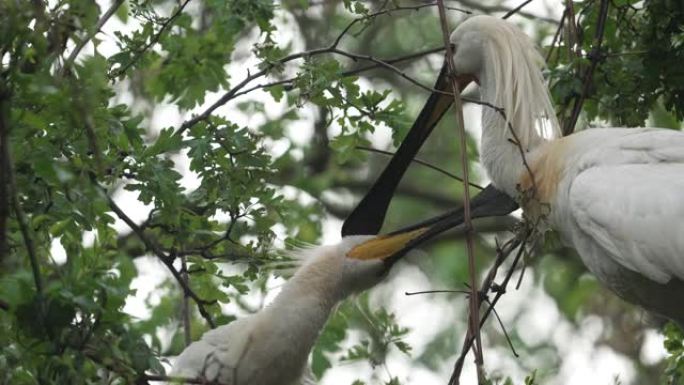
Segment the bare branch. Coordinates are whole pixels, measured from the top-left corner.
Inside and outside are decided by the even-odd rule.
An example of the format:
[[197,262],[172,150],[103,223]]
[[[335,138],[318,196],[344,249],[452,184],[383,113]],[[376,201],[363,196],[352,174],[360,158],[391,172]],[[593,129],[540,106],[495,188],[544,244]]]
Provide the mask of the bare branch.
[[[513,10],[509,7],[501,5],[487,5],[483,4],[480,0],[451,0],[457,2],[469,8],[478,10],[485,14],[489,14],[497,12],[504,12],[508,13]],[[516,14],[523,17],[534,20],[538,20],[553,24],[557,24],[556,20],[552,18],[544,16],[536,15],[535,14],[520,10],[517,10]]]
[[[478,328],[478,330],[482,328],[485,322],[494,309],[499,299],[505,294],[507,286],[523,252],[526,242],[532,232],[532,228],[526,227],[518,235],[510,240],[502,247],[497,249],[497,257],[493,265],[490,269],[483,283],[478,299],[482,301],[490,291],[496,292],[495,296],[481,318]],[[457,383],[463,368],[464,361],[467,354],[476,338],[473,334],[468,334],[465,339],[462,348],[461,353],[454,366],[454,369],[449,384]],[[521,247],[500,286],[494,283],[498,269],[516,247]]]
[[[418,158],[413,158],[412,162],[422,165],[445,175],[456,180],[463,182],[463,178],[460,177],[428,162],[422,160]],[[394,156],[394,153],[387,151],[361,146],[356,146],[357,149],[370,152],[391,156]],[[469,185],[480,190],[485,188],[475,183],[469,182]]]
[[503,19],[507,19],[513,15],[514,15],[520,12],[520,10],[532,1],[534,0],[525,0],[525,1],[521,3],[521,4],[507,12],[502,18]]
[[8,174],[9,164],[9,144],[8,146],[10,125],[9,121],[10,107],[9,103],[10,93],[5,84],[3,79],[0,79],[0,108],[0,264],[3,260],[8,252],[7,233],[7,224],[10,213],[9,212]]
[[158,375],[146,374],[143,379],[146,381],[161,381],[176,384],[186,384],[209,385],[230,385],[214,381],[210,381],[205,378],[191,378],[187,377],[173,376]]
[[439,90],[433,88],[423,84],[409,76],[405,72],[391,64],[385,62],[370,55],[364,55],[356,54],[338,49],[333,47],[329,52],[350,58],[354,60],[363,60],[370,61],[377,64],[379,66],[390,70],[417,86],[431,93],[437,93],[449,95],[450,93]]
[[[291,61],[323,54],[338,54],[356,60],[367,60],[375,63],[376,67],[371,68],[383,67],[391,70],[420,87],[432,92],[440,92],[422,84],[416,80],[411,78],[402,71],[394,66],[390,63],[373,57],[368,55],[360,55],[337,49],[342,38],[348,33],[352,26],[361,21],[398,11],[413,11],[428,7],[435,6],[437,3],[431,3],[409,7],[397,7],[381,11],[352,20],[329,46],[305,51],[288,55],[280,59],[263,69],[252,74],[248,71],[247,77],[231,89],[204,111],[198,115],[182,123],[174,135],[182,135],[185,131],[201,121],[208,119],[211,114],[218,108],[224,105],[229,101],[254,89],[263,88],[266,86],[257,86],[244,92],[240,92],[247,84],[256,79],[266,75],[277,65],[281,65]],[[286,82],[282,81],[268,85],[272,86],[285,83]],[[468,12],[458,9],[453,9],[464,12]]]
[[558,27],[554,35],[553,39],[546,56],[545,61],[548,64],[554,50],[556,44],[559,40],[567,14],[567,10],[564,10],[561,17]]
[[145,245],[147,249],[155,254],[163,264],[167,267],[181,287],[184,293],[194,300],[200,313],[210,326],[211,328],[215,328],[216,326],[211,316],[204,306],[215,303],[211,301],[206,301],[198,297],[185,281],[180,273],[173,265],[174,256],[166,255],[163,251],[147,238],[142,229],[129,217],[121,209],[106,193],[103,189],[110,208],[120,219],[124,221]]
[[[425,50],[404,56],[391,59],[377,59],[388,64],[394,64],[423,57],[433,53],[444,51],[444,46],[434,48]],[[263,84],[256,85],[252,87],[236,93],[232,96],[235,98],[258,89],[268,88],[279,85],[284,85],[286,88],[292,84],[296,79],[296,77],[290,78]],[[382,64],[374,63],[376,64],[367,65],[340,73],[340,77],[347,77],[356,75],[363,72],[375,69],[382,68]]]
[[443,293],[453,293],[466,294],[470,294],[471,292],[472,291],[462,290],[423,290],[425,291],[409,292],[405,292],[405,295],[408,296],[424,294]]
[[[189,301],[189,297],[187,293],[183,291],[182,298],[181,308],[185,345],[186,347],[190,345],[192,341],[191,334],[191,322]],[[181,275],[185,283],[185,284],[189,286],[189,274],[188,274],[186,257],[180,257],[181,263]]]
[[[401,11],[417,11],[423,8],[436,6],[439,3],[435,2],[433,3],[424,4],[413,6],[396,6],[392,8],[384,9],[355,19],[345,27],[335,40],[331,46],[332,47],[337,47],[342,39],[349,31],[354,25],[363,21],[374,18],[381,15],[391,14],[392,12]],[[450,7],[444,7],[450,10],[458,11],[467,14],[471,14],[472,12],[458,8]]]
[[30,262],[34,281],[39,298],[42,298],[43,288],[43,282],[36,250],[32,234],[19,200],[18,193],[14,176],[14,168],[12,158],[9,149],[6,155],[7,167],[7,189],[11,198],[14,213],[18,223]]
[[595,32],[592,50],[588,53],[590,64],[583,74],[583,85],[581,93],[575,100],[570,117],[563,128],[563,134],[568,135],[573,132],[584,102],[589,92],[592,82],[594,72],[598,64],[602,59],[601,48],[605,30],[605,25],[607,17],[609,4],[609,0],[601,0],[600,5],[599,15]]
[[[460,93],[460,88],[455,77],[456,73],[453,61],[453,50],[449,38],[450,31],[447,20],[443,0],[438,0],[438,8],[444,44],[446,51],[446,59],[454,101],[454,109],[459,134],[461,153],[461,162],[463,179],[464,215],[464,226],[466,230],[466,244],[471,292],[469,311],[469,320],[468,335],[474,335],[476,340],[475,351],[475,363],[477,367],[478,383],[484,383],[482,368],[483,363],[481,342],[478,325],[479,321],[479,298],[477,290],[477,278],[475,268],[475,263],[470,205],[469,179],[466,135]],[[459,383],[457,377],[455,383]]]

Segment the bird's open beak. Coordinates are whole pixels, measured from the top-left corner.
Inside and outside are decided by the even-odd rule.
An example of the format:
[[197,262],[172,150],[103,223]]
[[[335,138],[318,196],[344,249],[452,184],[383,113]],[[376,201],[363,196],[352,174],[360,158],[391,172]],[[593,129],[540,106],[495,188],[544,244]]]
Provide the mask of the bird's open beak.
[[[464,226],[464,208],[460,207],[441,215],[382,236],[377,237],[360,244],[351,249],[347,254],[350,257],[358,259],[381,259],[391,266],[412,249],[447,230]],[[518,208],[518,204],[506,194],[489,185],[471,200],[471,219],[507,215]]]
[[[345,221],[342,228],[342,236],[357,235],[374,235],[380,232],[388,206],[398,184],[408,167],[420,148],[441,118],[451,105],[453,101],[451,86],[448,77],[448,70],[445,63],[433,88],[437,91],[432,93],[397,151],[374,184]],[[461,92],[474,78],[469,75],[456,76]]]

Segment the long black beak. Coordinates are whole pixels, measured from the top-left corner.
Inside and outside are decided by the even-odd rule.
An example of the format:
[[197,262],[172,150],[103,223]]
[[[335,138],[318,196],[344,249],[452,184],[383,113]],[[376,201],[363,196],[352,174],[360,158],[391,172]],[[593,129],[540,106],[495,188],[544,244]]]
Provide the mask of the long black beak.
[[[434,87],[438,91],[432,93],[397,151],[374,184],[352,212],[346,219],[342,227],[342,236],[357,235],[374,235],[379,233],[383,224],[386,212],[392,197],[403,175],[420,148],[444,114],[452,104],[454,98],[450,94],[451,90],[447,66],[443,65]],[[471,76],[463,76],[457,79],[462,91],[472,80]]]
[[[413,225],[404,228],[388,234],[390,237],[398,235],[411,233],[418,234],[405,244],[403,248],[399,250],[384,260],[387,265],[392,265],[412,249],[417,247],[432,238],[450,229],[456,228],[464,225],[464,208],[460,207],[443,214]],[[471,219],[508,215],[519,207],[516,201],[490,184],[471,199],[470,206]]]
[[[464,225],[464,208],[460,207],[443,214],[393,232],[388,234],[376,237],[358,245],[350,250],[347,255],[359,259],[380,259],[384,261],[385,265],[389,268],[411,250],[445,231]],[[518,208],[518,204],[506,194],[496,189],[491,184],[471,199],[471,219],[507,215]]]
[[[390,201],[403,175],[420,148],[453,101],[446,63],[442,68],[434,87],[436,91],[432,93],[398,150],[369,191],[345,221],[342,228],[342,236],[359,235],[374,235],[380,232]],[[464,225],[464,208],[462,207],[441,215],[383,236],[358,246],[349,253],[361,258],[365,255],[377,254],[368,250],[382,249],[383,259],[389,267],[412,249],[446,230]],[[492,185],[488,185],[485,189],[471,199],[471,218],[480,218],[506,215],[518,208],[517,203],[507,195],[495,189]],[[457,81],[461,91],[474,79],[469,76],[458,76]],[[386,252],[388,244],[393,244],[390,248],[394,250],[388,257]]]

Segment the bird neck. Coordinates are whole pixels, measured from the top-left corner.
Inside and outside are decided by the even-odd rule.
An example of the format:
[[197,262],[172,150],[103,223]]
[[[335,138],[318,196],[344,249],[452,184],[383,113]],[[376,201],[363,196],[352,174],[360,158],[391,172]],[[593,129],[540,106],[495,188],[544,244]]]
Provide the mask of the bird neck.
[[291,349],[300,349],[308,354],[315,341],[333,309],[343,297],[336,288],[338,280],[326,274],[328,269],[312,264],[303,266],[297,272],[283,287],[281,291],[269,308],[278,317],[280,325],[287,325],[286,333],[290,333],[292,341],[297,345]]
[[499,106],[501,101],[497,93],[506,92],[497,88],[494,82],[494,76],[485,69],[480,76],[480,81],[482,100],[490,105],[482,105],[481,161],[494,185],[512,197],[517,197],[519,193],[518,189],[519,179],[524,169],[524,162],[545,140],[538,135],[533,135],[529,130],[522,132],[516,127],[516,123],[522,124],[515,110],[502,113],[491,106]]

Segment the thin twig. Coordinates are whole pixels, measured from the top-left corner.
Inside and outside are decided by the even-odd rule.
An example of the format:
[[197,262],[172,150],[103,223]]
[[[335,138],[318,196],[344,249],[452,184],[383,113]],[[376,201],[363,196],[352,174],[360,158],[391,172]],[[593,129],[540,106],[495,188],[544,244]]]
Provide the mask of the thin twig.
[[108,10],[104,13],[98,21],[95,26],[85,38],[78,42],[76,46],[69,56],[65,61],[60,71],[60,76],[64,75],[65,71],[68,71],[73,64],[75,60],[80,52],[85,46],[101,29],[105,24],[117,10],[124,2],[126,0],[114,0],[112,4]]
[[119,69],[115,71],[115,73],[110,75],[110,78],[116,78],[124,74],[131,66],[137,62],[144,53],[151,47],[158,42],[166,28],[182,13],[184,9],[191,0],[185,0],[176,10],[170,17],[166,19],[157,32],[144,47],[135,51],[135,55],[126,65]]
[[454,109],[460,140],[462,173],[463,177],[464,219],[465,235],[471,291],[469,311],[469,320],[468,335],[474,335],[476,340],[475,349],[475,362],[477,369],[478,383],[482,384],[484,381],[482,365],[483,365],[482,347],[478,325],[479,321],[479,300],[473,241],[473,232],[470,209],[470,201],[467,148],[466,136],[462,108],[462,101],[460,97],[460,89],[455,77],[456,73],[453,61],[453,51],[449,37],[449,29],[443,0],[437,0],[443,40],[446,50],[446,59],[454,101]]
[[20,203],[14,174],[14,168],[11,155],[8,151],[7,155],[7,175],[8,191],[11,198],[14,213],[19,226],[29,259],[32,271],[34,282],[39,298],[42,298],[43,288],[44,287],[37,254],[31,231]]
[[[490,269],[483,283],[481,293],[486,294],[491,290],[496,293],[494,299],[490,302],[491,304],[485,311],[480,321],[479,330],[483,327],[485,322],[493,311],[497,303],[506,291],[507,286],[523,252],[523,249],[527,240],[531,234],[531,228],[524,228],[523,233],[518,235],[510,240],[502,247],[497,249],[497,257],[494,264]],[[475,339],[472,335],[467,335],[464,341],[460,355],[455,364],[453,373],[449,383],[457,383],[459,377],[462,371],[465,358]],[[502,283],[499,285],[494,284],[494,280],[497,274],[498,269],[516,247],[521,248],[517,254],[506,275]]]
[[558,27],[555,33],[551,44],[546,56],[545,61],[548,64],[555,47],[556,43],[560,40],[558,40],[561,35],[561,33],[566,17],[567,13],[567,9],[563,11]]
[[[411,161],[441,173],[449,177],[459,181],[463,182],[463,178],[460,177],[441,168],[421,159],[416,157],[411,160]],[[396,155],[392,152],[363,146],[356,146],[355,148],[360,150],[391,156]],[[473,182],[469,182],[469,185],[480,190],[485,188]]]
[[575,100],[572,112],[570,117],[563,129],[563,134],[568,135],[573,132],[584,102],[589,92],[592,82],[593,74],[598,64],[602,59],[601,52],[601,48],[605,30],[605,25],[607,17],[609,5],[609,0],[601,0],[600,4],[599,15],[595,32],[594,40],[592,49],[588,55],[590,61],[590,65],[586,70],[583,77],[583,85],[581,93]]
[[[444,51],[444,46],[434,48],[425,50],[404,56],[391,59],[377,59],[385,63],[394,64],[419,58],[435,53]],[[234,94],[232,98],[236,98],[240,96],[251,92],[258,89],[263,89],[281,85],[286,86],[286,91],[297,78],[296,77],[289,78],[272,82],[263,84],[259,84]],[[343,72],[339,74],[340,78],[352,76],[375,69],[382,68],[380,64],[375,63]]]
[[336,48],[332,48],[329,52],[336,54],[347,57],[354,60],[364,60],[373,62],[380,66],[390,70],[417,86],[431,93],[436,93],[448,95],[450,93],[439,90],[433,88],[429,86],[423,84],[417,80],[407,75],[405,72],[391,64],[385,62],[370,55],[366,55],[356,54]]
[[[436,5],[435,3],[409,7],[397,7],[381,11],[355,19],[349,23],[329,46],[291,54],[275,61],[263,69],[253,74],[248,71],[246,77],[200,114],[182,123],[174,135],[182,135],[185,131],[198,123],[207,119],[217,109],[236,97],[252,90],[250,89],[244,92],[240,92],[247,84],[256,79],[265,76],[277,65],[281,65],[291,61],[323,54],[328,54],[332,53],[344,56],[354,60],[364,60],[373,62],[376,65],[367,69],[383,67],[389,69],[418,86],[430,92],[440,92],[422,84],[416,80],[410,77],[389,62],[379,59],[369,55],[362,55],[356,54],[339,49],[338,47],[343,37],[348,33],[352,26],[361,21],[398,11],[413,11]],[[283,81],[268,85],[272,86],[285,83]],[[252,88],[254,89],[263,88],[262,86],[257,86]]]
[[4,260],[8,250],[7,224],[10,213],[9,204],[8,180],[9,158],[9,144],[8,146],[10,125],[9,121],[10,107],[9,101],[10,93],[5,84],[4,79],[0,79],[0,108],[0,263]]
[[486,298],[485,297],[485,301],[489,306],[489,308],[491,308],[494,315],[500,327],[509,346],[512,352],[516,358],[520,356],[519,355],[515,349],[515,348],[510,337],[504,324],[495,308],[492,305],[490,301]]
[[516,7],[507,12],[502,18],[503,19],[507,19],[512,16],[516,14],[523,8],[533,0],[525,0],[525,1]]
[[[396,6],[392,8],[383,9],[374,13],[369,14],[355,19],[345,27],[336,39],[333,44],[335,46],[339,45],[340,42],[344,35],[346,35],[353,26],[358,23],[363,21],[377,17],[383,15],[398,11],[417,11],[423,8],[436,6],[440,5],[438,1],[433,3],[424,4],[413,6]],[[463,9],[451,7],[443,7],[450,10],[457,11],[467,14],[471,14],[472,12]]]
[[177,376],[155,375],[147,374],[142,378],[147,381],[161,381],[169,383],[178,384],[186,384],[209,385],[232,385],[230,384],[226,384],[216,381],[211,381],[205,378],[194,378]]
[[[191,322],[189,300],[189,295],[185,292],[183,292],[182,297],[181,309],[182,315],[185,347],[190,345],[192,341],[191,334]],[[184,257],[180,257],[181,263],[181,275],[186,285],[189,286],[189,276],[188,274],[186,257],[182,256]]]
[[[510,12],[512,9],[509,7],[502,5],[489,5],[483,4],[482,0],[449,0],[452,1],[456,1],[460,4],[469,8],[475,9],[481,12],[486,14],[490,14],[496,12]],[[558,23],[555,19],[549,17],[537,15],[524,11],[520,10],[516,12],[519,16],[534,20],[538,20],[553,24]]]
[[443,293],[451,293],[470,294],[471,292],[472,291],[460,290],[424,290],[426,291],[409,292],[405,292],[405,296],[420,295],[424,294]]
[[497,112],[502,118],[506,123],[509,131],[513,137],[513,140],[509,139],[510,142],[516,145],[518,149],[524,166],[531,179],[533,197],[537,190],[535,176],[530,167],[527,161],[525,153],[526,152],[523,148],[520,140],[515,130],[510,122],[507,118],[506,114],[503,108],[494,105],[488,102],[483,101],[471,98],[461,97],[462,100],[470,103],[477,104],[490,108]]

